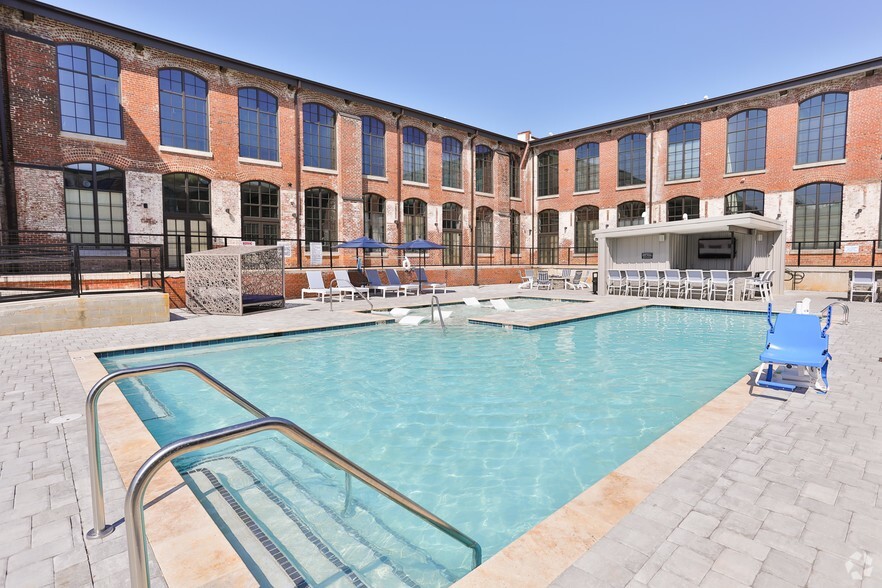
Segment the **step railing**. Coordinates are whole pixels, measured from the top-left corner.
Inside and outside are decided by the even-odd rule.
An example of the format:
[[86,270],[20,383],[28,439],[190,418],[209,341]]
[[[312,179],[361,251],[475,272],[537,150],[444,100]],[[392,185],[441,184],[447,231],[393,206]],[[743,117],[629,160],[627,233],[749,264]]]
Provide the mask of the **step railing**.
[[444,320],[443,314],[442,314],[440,302],[437,295],[433,295],[431,299],[431,303],[430,310],[432,316],[430,321],[435,324],[435,319],[436,307],[437,309],[437,315],[443,329],[446,330],[446,326]]
[[[374,310],[373,304],[368,297],[366,297],[353,286],[352,286],[351,282],[348,282],[352,292],[357,295],[363,300],[369,304],[370,308],[370,313],[373,314]],[[333,292],[334,286],[336,283],[339,287],[338,280],[335,278],[331,280],[329,287],[329,311],[333,311]],[[341,303],[343,299],[343,291],[341,288]]]
[[275,431],[282,434],[316,456],[357,478],[365,484],[473,551],[473,567],[480,565],[482,560],[482,550],[477,542],[437,516],[391,487],[287,419],[272,417],[263,417],[258,419],[187,437],[174,441],[161,448],[144,462],[133,478],[125,499],[125,515],[127,523],[127,538],[131,585],[136,588],[145,588],[149,587],[148,559],[144,520],[144,499],[149,483],[163,466],[181,455],[265,431]]
[[834,306],[835,307],[840,307],[843,312],[843,320],[841,324],[848,325],[849,323],[849,316],[850,310],[847,304],[843,302],[839,301],[830,304],[823,309],[821,313],[821,317],[824,318],[827,316],[832,316]]

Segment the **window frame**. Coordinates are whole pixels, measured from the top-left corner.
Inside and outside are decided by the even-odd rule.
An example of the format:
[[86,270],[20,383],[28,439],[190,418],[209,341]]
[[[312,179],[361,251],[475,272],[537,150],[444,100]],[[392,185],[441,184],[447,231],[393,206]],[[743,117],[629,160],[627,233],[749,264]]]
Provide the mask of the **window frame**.
[[[766,164],[768,128],[768,110],[761,108],[741,110],[727,118],[726,161],[726,174],[735,174],[766,170]],[[751,131],[757,131],[762,128],[762,167],[752,167],[758,160],[755,154],[759,149],[755,147],[750,149],[751,141],[759,141],[758,137],[750,137]],[[733,160],[731,156],[733,152],[741,156],[740,163],[743,169],[735,169]],[[735,119],[744,114],[745,128],[741,130],[731,128],[741,122]],[[762,126],[756,125],[752,126],[752,120],[757,120],[758,114],[751,118],[751,113],[762,113]],[[733,151],[733,142],[735,146],[742,144],[744,148]],[[737,136],[742,132],[744,136],[743,140],[739,140]],[[749,158],[750,151],[754,151],[754,158]]]
[[[626,135],[618,139],[617,144],[617,187],[623,188],[645,186],[647,181],[646,176],[646,145],[647,137],[645,133],[634,132]],[[632,179],[637,176],[633,173],[639,169],[643,173],[642,181],[638,182]],[[642,137],[642,146],[635,149],[635,137]],[[629,139],[630,147],[626,150],[622,150],[623,143]],[[623,174],[628,174],[632,181],[623,182]],[[627,164],[629,160],[631,164],[629,169],[623,169],[623,162]],[[641,151],[642,157],[636,158],[634,154]]]
[[[125,172],[118,168],[95,161],[83,161],[66,164],[62,169],[65,211],[65,226],[67,242],[83,245],[93,245],[97,248],[120,248],[129,244],[127,199],[125,177]],[[70,203],[66,194],[69,189],[78,191],[77,207],[81,212],[83,200],[78,197],[84,191],[91,192],[92,217],[93,231],[70,231],[70,218],[68,207]],[[115,207],[110,204],[111,217],[107,219],[102,219],[99,212],[102,207],[99,201],[99,192],[118,193],[122,195],[122,207]],[[99,190],[99,167],[107,168],[100,172],[108,171],[118,174],[122,187],[121,191],[111,190]],[[101,220],[108,221],[112,224],[114,220],[112,213],[114,208],[121,209],[122,231],[101,232]],[[68,174],[85,175],[86,170],[90,175],[91,186],[76,187],[68,187]],[[88,234],[92,236],[92,242],[82,240],[83,236]],[[86,166],[90,166],[89,170],[80,169],[75,166]],[[81,222],[87,219],[81,215],[76,218]],[[73,239],[74,234],[80,235],[80,239]],[[106,243],[102,236],[110,237]],[[117,240],[117,236],[122,238]]]
[[513,153],[509,153],[509,200],[521,200],[520,191],[520,166],[519,157]]
[[475,210],[475,251],[477,255],[493,255],[494,246],[494,211],[488,206],[478,206]]
[[[575,162],[574,189],[575,193],[596,191],[599,190],[599,183],[600,159],[599,150],[600,146],[598,142],[586,142],[576,147],[574,151],[575,155]],[[580,150],[584,150],[584,154],[580,156]]]
[[[121,95],[122,93],[121,74],[122,70],[119,58],[103,50],[88,44],[80,43],[61,43],[55,46],[55,64],[59,110],[59,129],[64,132],[116,140],[125,141],[125,128]],[[62,68],[60,60],[61,55],[59,51],[63,47],[83,47],[86,51],[86,56],[87,72],[86,70],[89,116],[89,133],[83,133],[78,130],[64,130],[64,122],[63,103],[68,101],[63,99],[62,87],[68,85],[62,84],[61,75],[62,69],[72,74],[83,74],[73,69]],[[103,135],[95,133],[95,106],[93,92],[92,51],[114,60],[116,64],[117,76],[115,81],[116,85],[116,93],[119,133],[119,137],[108,134]],[[112,79],[93,74],[97,77],[107,80]],[[77,102],[73,102],[76,111]],[[74,115],[74,121],[80,118]],[[69,86],[75,90],[77,86]]]
[[554,149],[549,149],[537,155],[537,197],[550,197],[559,195],[559,151]]
[[[211,152],[210,131],[209,86],[206,79],[186,69],[175,67],[164,67],[158,69],[157,76],[158,98],[160,129],[160,146],[186,149],[196,151]],[[180,97],[182,105],[181,109],[181,119],[183,146],[173,145],[165,142],[165,132],[163,128],[163,121],[178,122],[163,117],[162,110],[164,106],[162,100],[164,93]],[[204,148],[200,149],[189,145],[189,141],[187,113],[192,111],[186,107],[188,99],[201,101],[204,106]],[[162,89],[162,73],[173,71],[180,72],[182,89],[181,93]],[[191,76],[205,85],[205,98],[187,94],[187,87],[186,76]]]
[[[634,200],[618,203],[616,210],[616,215],[617,227],[632,226],[637,226],[646,224],[643,215],[646,211],[646,203],[642,201]],[[626,210],[632,212],[639,207],[635,205],[639,205],[643,209],[636,215],[632,214],[626,217],[622,213]],[[631,222],[639,219],[640,222]],[[624,218],[626,222],[622,222]]]
[[[402,216],[404,223],[404,231],[405,243],[417,239],[426,239],[428,228],[428,207],[426,201],[418,198],[407,198],[402,203]],[[415,207],[413,213],[407,213],[408,206]],[[417,226],[421,218],[422,221],[421,226]],[[421,231],[416,230],[421,228]]]
[[[442,139],[442,187],[458,190],[462,190],[462,155],[463,145],[461,141],[451,136],[444,136]],[[457,150],[451,150],[451,148],[457,148]],[[454,183],[450,183],[452,179]]]
[[[338,231],[339,195],[332,190],[319,186],[315,186],[304,191],[304,239],[305,243],[320,242],[329,249],[336,249],[338,242]],[[319,207],[309,205],[309,198],[319,198]],[[320,239],[311,239],[310,232],[319,231]],[[318,211],[318,218],[311,218],[310,211]],[[325,238],[324,232],[329,232],[329,238]],[[319,225],[310,227],[310,223]],[[333,205],[326,205],[332,203]]]
[[[414,126],[407,126],[402,129],[401,137],[402,145],[402,181],[424,184],[428,184],[428,167],[427,150],[428,136],[426,132],[419,128]],[[421,161],[422,167],[422,175],[417,180],[417,166]],[[411,139],[421,137],[422,143],[408,141],[409,135],[412,135]]]
[[[361,116],[362,132],[362,175],[367,176],[385,178],[386,174],[385,142],[386,126],[383,121],[373,116],[367,115]],[[378,149],[380,154],[380,158],[381,173],[373,173],[376,169],[373,162],[378,158],[375,156]],[[375,124],[380,126],[381,134],[375,134],[371,132],[374,128]]]
[[[362,200],[363,208],[363,235],[385,244],[386,238],[386,217],[387,199],[379,194],[367,192],[363,194]],[[378,219],[379,217],[382,235],[375,235],[373,223]],[[372,252],[377,251],[374,249],[366,250]],[[378,205],[379,211],[373,209]]]
[[[695,122],[685,122],[670,128],[667,132],[668,143],[667,148],[667,181],[700,180],[701,138],[701,123]],[[689,134],[697,129],[698,136],[690,138]],[[682,134],[682,138],[674,135]]]
[[[253,241],[258,245],[273,246],[281,239],[281,191],[279,186],[262,180],[252,180],[240,183],[241,221],[241,239]],[[257,204],[245,203],[246,189],[256,188]],[[264,227],[275,227],[275,241],[268,240],[264,234]],[[257,225],[257,234],[255,239],[253,235],[246,235],[245,223]],[[246,214],[246,206],[257,206],[258,212],[257,216]],[[275,204],[263,202],[265,195],[271,198],[273,189],[275,193]],[[264,214],[265,210],[274,210],[275,216]]]
[[[338,115],[335,110],[319,102],[307,102],[302,105],[303,128],[302,136],[303,166],[316,169],[337,170],[337,125]],[[332,118],[332,123],[323,122],[323,118],[328,116]],[[325,160],[324,150],[329,152],[329,161]],[[326,137],[322,132],[323,129],[331,129]],[[326,145],[322,142],[330,140],[330,145]],[[307,120],[314,115],[317,120]]]
[[[280,136],[278,120],[279,116],[279,101],[277,96],[261,88],[253,86],[240,87],[237,92],[238,104],[238,122],[239,158],[276,162],[280,162]],[[258,138],[256,146],[257,156],[242,153],[244,147],[251,147],[242,143],[243,133],[243,121],[242,116],[243,110],[256,113],[256,122],[244,121],[249,125],[254,124],[258,134],[247,134]],[[262,143],[263,136],[261,128],[270,126],[261,123],[261,114],[273,117],[275,136],[274,147],[264,147]],[[256,108],[242,106],[243,92],[254,90],[256,94],[254,99],[258,103]],[[275,104],[275,113],[260,110],[261,94],[271,97]],[[274,159],[261,157],[261,149],[270,149],[275,155]]]
[[474,161],[475,159],[474,173],[475,191],[480,193],[489,194],[493,194],[493,166],[494,156],[493,149],[487,145],[479,144],[474,148]]
[[[538,262],[541,264],[555,264],[559,262],[560,237],[560,212],[556,209],[543,209],[537,215],[537,244]],[[555,230],[548,230],[553,226]]]
[[[833,249],[837,248],[841,242],[842,230],[842,216],[844,200],[844,185],[834,182],[813,182],[801,186],[794,190],[793,219],[793,230],[792,235],[794,243],[799,242],[801,250]],[[813,228],[815,239],[810,241],[797,239],[798,225],[801,217],[798,212],[800,205],[798,201],[800,191],[810,187],[816,187],[819,191],[824,186],[836,186],[838,190],[838,225],[836,229],[837,239],[821,240],[817,239],[821,227],[820,223],[821,217],[819,205],[820,193],[815,194],[816,202],[810,205],[801,205],[814,207],[814,215]],[[828,219],[827,231],[829,232],[833,225],[829,222],[832,218],[831,215]],[[803,226],[803,233],[807,230]]]
[[[838,161],[846,158],[848,119],[848,110],[850,103],[850,92],[842,92],[832,91],[818,94],[805,99],[799,103],[798,110],[796,148],[796,165],[808,165],[830,161]],[[823,147],[826,133],[824,132],[827,127],[824,123],[824,119],[828,116],[836,116],[843,113],[841,157],[821,158],[825,150]],[[810,137],[804,140],[799,139],[803,131],[803,121],[809,121],[814,119],[820,119],[818,130],[817,149],[813,151],[804,151],[809,160],[803,161],[799,160],[802,154],[801,146],[812,141]],[[842,113],[834,111],[831,115],[826,114],[827,96],[841,95],[845,97],[845,109]],[[803,116],[803,107],[816,98],[821,99],[819,116]],[[835,122],[831,124],[834,143],[837,136],[834,128],[838,126]],[[809,155],[817,156],[817,159],[812,159]],[[804,131],[809,132],[813,129],[809,128]]]
[[[725,195],[724,210],[724,215],[728,215],[748,213],[757,214],[764,217],[764,192],[759,190],[751,189],[743,189],[731,192]],[[747,210],[745,203],[748,193],[752,193],[759,194],[761,205],[758,210]],[[737,200],[737,195],[743,193],[740,206]]]
[[[577,207],[574,211],[574,253],[578,255],[586,255],[598,252],[598,245],[594,240],[594,232],[599,230],[599,207],[592,205],[584,205]],[[580,223],[585,223],[587,226],[583,236],[580,230]],[[580,213],[586,214],[587,218],[579,219]],[[584,244],[580,242],[583,238],[587,240]]]
[[[682,195],[671,198],[666,201],[666,218],[667,222],[683,221],[682,215],[687,214],[689,220],[701,218],[701,214],[700,207],[701,203],[699,198],[689,195]],[[695,209],[694,217],[690,210],[693,206]]]
[[[442,244],[446,246],[442,253],[442,265],[462,265],[463,231],[463,207],[459,203],[453,202],[446,202],[442,204],[442,221],[441,225],[442,235]],[[459,212],[456,217],[448,213],[455,212]],[[456,225],[451,228],[450,223]]]
[[521,244],[520,225],[521,214],[517,211],[511,209],[510,214],[510,252],[512,256],[519,256]]

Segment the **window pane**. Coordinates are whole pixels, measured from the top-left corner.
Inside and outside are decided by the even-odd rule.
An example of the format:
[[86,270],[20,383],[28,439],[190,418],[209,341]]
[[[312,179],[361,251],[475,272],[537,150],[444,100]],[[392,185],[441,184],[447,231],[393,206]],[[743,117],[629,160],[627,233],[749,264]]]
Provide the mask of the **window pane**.
[[634,185],[641,185],[646,183],[645,169],[646,165],[646,135],[639,133],[635,133],[622,138],[618,143],[618,186],[622,187]]
[[96,49],[77,45],[59,45],[57,49],[57,58],[62,130],[118,139],[122,138],[122,122],[119,94],[119,65],[116,59]]
[[239,153],[240,157],[278,161],[277,99],[269,93],[255,88],[244,88],[239,91]]

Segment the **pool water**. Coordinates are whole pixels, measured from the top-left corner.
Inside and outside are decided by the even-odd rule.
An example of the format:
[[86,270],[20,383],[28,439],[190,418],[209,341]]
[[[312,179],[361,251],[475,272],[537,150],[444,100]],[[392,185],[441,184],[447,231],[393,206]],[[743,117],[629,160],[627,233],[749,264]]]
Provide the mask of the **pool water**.
[[[436,326],[377,326],[173,350],[103,357],[107,370],[172,361],[194,362],[271,415],[286,417],[482,544],[485,560],[662,435],[757,365],[766,325],[764,314],[686,309],[646,308],[530,331],[461,324],[443,331]],[[175,462],[181,472],[209,468],[297,566],[310,583],[353,585],[347,569],[369,585],[448,585],[470,570],[470,551],[355,481],[355,510],[342,511],[343,478],[339,473],[278,436],[263,434]],[[159,443],[250,419],[250,415],[188,374],[170,373],[123,383],[121,389]],[[211,507],[211,486],[188,479],[203,501],[263,584],[275,582],[244,542],[235,542],[236,531],[217,506]],[[295,520],[305,521],[344,565],[332,572],[312,563]]]

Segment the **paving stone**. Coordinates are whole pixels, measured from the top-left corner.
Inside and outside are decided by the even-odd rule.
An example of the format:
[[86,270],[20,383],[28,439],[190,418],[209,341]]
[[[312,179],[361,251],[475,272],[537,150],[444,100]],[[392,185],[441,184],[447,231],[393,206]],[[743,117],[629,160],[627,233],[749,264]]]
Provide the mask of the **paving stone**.
[[691,549],[683,546],[679,546],[663,565],[662,568],[692,583],[696,584],[700,583],[713,564],[712,560],[699,554]]
[[714,530],[719,526],[720,522],[718,519],[698,512],[693,511],[688,514],[680,524],[680,527],[697,535],[703,537],[709,537]]
[[806,584],[812,568],[812,564],[794,556],[776,549],[772,549],[762,565],[762,570],[780,579],[800,585]]
[[763,563],[744,553],[731,549],[727,548],[717,557],[713,564],[712,569],[717,572],[732,579],[741,584],[746,585],[752,584]]

